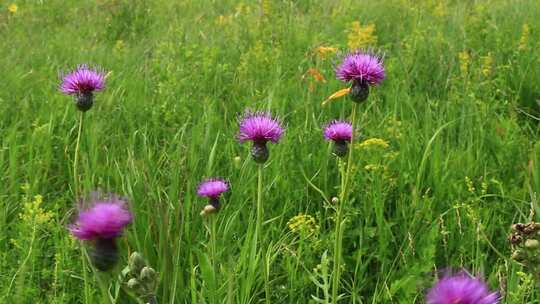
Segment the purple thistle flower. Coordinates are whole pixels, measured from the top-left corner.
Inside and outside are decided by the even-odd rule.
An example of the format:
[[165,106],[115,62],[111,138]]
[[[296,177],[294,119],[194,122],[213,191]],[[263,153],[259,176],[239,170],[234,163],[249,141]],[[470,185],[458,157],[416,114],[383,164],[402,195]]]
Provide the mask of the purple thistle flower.
[[324,132],[324,136],[326,140],[332,140],[334,143],[334,153],[339,157],[344,157],[348,152],[348,143],[350,143],[352,139],[353,133],[353,129],[352,125],[348,122],[344,121],[340,121],[334,120],[326,126]]
[[210,178],[200,183],[197,190],[197,194],[202,197],[206,197],[210,199],[218,199],[221,194],[228,191],[229,187],[228,183],[224,180],[215,178]]
[[210,204],[206,205],[200,215],[205,215],[211,213],[219,211],[220,207],[220,203],[219,198],[221,194],[229,190],[229,186],[228,182],[222,179],[215,178],[211,178],[205,180],[198,185],[197,193],[199,196],[208,198],[210,200]]
[[94,200],[90,208],[80,211],[76,222],[68,227],[73,236],[81,240],[88,240],[93,242],[94,247],[90,254],[93,263],[96,268],[102,271],[106,271],[112,268],[116,263],[118,259],[118,253],[115,238],[121,236],[124,229],[132,220],[132,216],[126,205],[126,202],[112,196],[111,198],[103,200]]
[[349,122],[343,121],[334,120],[326,126],[324,132],[324,136],[326,140],[339,141],[345,141],[350,142],[353,134],[353,130],[352,126]]
[[265,163],[269,156],[269,153],[266,144],[269,140],[274,143],[278,143],[284,132],[284,131],[279,120],[272,117],[270,113],[264,112],[254,112],[256,113],[246,112],[240,122],[240,130],[237,136],[238,140],[242,143],[246,141],[252,141],[253,143],[251,153],[254,160],[259,163]]
[[266,112],[254,112],[256,113],[247,112],[242,119],[240,123],[240,131],[238,135],[238,140],[242,143],[246,141],[255,141],[253,142],[262,141],[271,141],[274,143],[278,143],[284,132],[279,120],[272,118],[271,114]]
[[62,76],[62,82],[59,87],[59,90],[66,95],[75,95],[75,102],[79,110],[84,111],[82,112],[89,110],[93,104],[93,92],[102,91],[105,87],[105,72],[98,68],[90,69],[87,64],[78,65],[75,70],[68,74]]
[[385,77],[385,71],[380,58],[375,55],[359,51],[355,51],[346,55],[344,58],[342,63],[335,69],[337,78],[345,82],[355,81],[356,82],[364,82],[370,85],[378,85]]
[[380,84],[385,79],[385,72],[381,58],[373,54],[360,52],[362,51],[357,51],[347,54],[344,58],[342,63],[337,66],[335,70],[337,79],[347,82],[352,82],[350,96],[354,102],[361,102],[366,100],[369,94],[369,87]]
[[481,279],[473,277],[463,271],[453,276],[447,276],[438,281],[430,290],[427,295],[427,304],[495,304],[499,303],[499,296],[497,292],[491,292],[486,284]]

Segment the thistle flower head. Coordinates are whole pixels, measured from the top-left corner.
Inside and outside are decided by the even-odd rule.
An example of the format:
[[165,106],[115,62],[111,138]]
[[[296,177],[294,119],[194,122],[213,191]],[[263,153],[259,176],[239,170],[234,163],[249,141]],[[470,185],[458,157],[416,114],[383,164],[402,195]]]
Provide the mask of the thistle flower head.
[[197,194],[202,197],[206,197],[212,199],[218,199],[221,194],[229,190],[229,185],[226,181],[221,179],[212,178],[204,181],[200,183],[197,190]]
[[350,142],[352,138],[353,134],[353,130],[352,126],[349,122],[343,121],[334,120],[327,125],[324,130],[324,137],[326,140],[339,141],[345,141]]
[[115,197],[104,200],[92,201],[92,206],[88,209],[83,210],[79,212],[78,218],[75,223],[68,228],[74,236],[81,240],[111,239],[120,236],[125,228],[132,220],[132,216],[130,212],[127,208],[126,202]]
[[269,141],[274,143],[278,143],[284,132],[284,131],[279,120],[272,117],[270,113],[264,112],[246,112],[240,121],[240,129],[237,138],[242,143],[246,141],[260,142],[265,143]]
[[105,87],[105,72],[99,68],[89,68],[87,64],[83,64],[78,66],[75,70],[63,76],[62,82],[59,88],[60,91],[65,94],[70,95],[79,94],[77,95],[86,94],[90,94],[96,91],[102,91]]
[[452,276],[447,276],[438,281],[430,290],[427,295],[427,304],[495,304],[499,303],[499,296],[497,292],[491,292],[486,284],[481,279],[473,277],[466,273],[462,272]]
[[337,79],[347,82],[353,82],[370,85],[378,85],[385,77],[385,71],[382,63],[382,59],[376,55],[362,52],[357,50],[345,56],[341,64],[337,66],[335,70]]

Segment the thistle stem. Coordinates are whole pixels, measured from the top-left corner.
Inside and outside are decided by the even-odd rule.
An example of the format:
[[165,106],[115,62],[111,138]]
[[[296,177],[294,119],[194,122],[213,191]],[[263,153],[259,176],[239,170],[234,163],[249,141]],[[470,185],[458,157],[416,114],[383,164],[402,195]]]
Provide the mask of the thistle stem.
[[78,165],[79,161],[80,141],[82,133],[82,129],[84,120],[84,112],[80,112],[78,130],[77,134],[75,150],[74,155],[73,169],[74,187],[74,193],[76,198],[78,198],[80,193],[79,184],[79,178]]
[[[80,142],[81,138],[84,119],[84,113],[80,112],[78,123],[78,128],[75,147],[73,165],[73,172],[74,188],[73,192],[76,200],[78,199],[80,193],[79,184],[79,174],[78,169],[80,146]],[[92,302],[89,282],[87,273],[88,271],[88,261],[86,251],[84,247],[82,247],[82,252],[81,256],[83,277],[84,285],[84,303],[88,304]]]
[[[210,215],[210,243],[209,245],[211,261],[214,274],[214,280],[213,285],[217,287],[217,277],[218,273],[217,269],[216,246],[216,236],[217,230],[216,226],[217,220],[217,213],[215,214]],[[212,298],[213,303],[218,303],[217,293],[216,290],[211,290]]]
[[333,263],[332,284],[332,303],[334,304],[338,303],[339,289],[341,277],[341,261],[342,253],[343,231],[343,205],[348,197],[348,187],[351,171],[352,157],[354,150],[354,131],[356,127],[356,116],[357,104],[353,102],[352,115],[351,113],[352,118],[353,136],[351,137],[350,148],[348,152],[348,159],[345,167],[340,157],[339,159],[340,183],[341,183],[340,187],[339,200],[336,206],[336,215],[335,238]]
[[257,212],[256,225],[256,229],[255,233],[260,241],[260,232],[262,227],[263,209],[262,203],[263,181],[262,171],[263,165],[259,165],[258,168],[258,176],[257,197],[257,204],[256,208]]

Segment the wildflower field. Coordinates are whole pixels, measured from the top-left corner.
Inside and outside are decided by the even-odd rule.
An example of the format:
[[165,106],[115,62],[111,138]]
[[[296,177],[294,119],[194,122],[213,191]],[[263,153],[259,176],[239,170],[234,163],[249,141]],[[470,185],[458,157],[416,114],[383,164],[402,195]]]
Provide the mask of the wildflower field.
[[0,1],[0,211],[0,298],[3,303],[228,303],[237,304],[260,303],[404,303],[451,304],[540,303],[540,2],[536,0],[376,0],[337,0],[181,1],[150,0],[42,1]]

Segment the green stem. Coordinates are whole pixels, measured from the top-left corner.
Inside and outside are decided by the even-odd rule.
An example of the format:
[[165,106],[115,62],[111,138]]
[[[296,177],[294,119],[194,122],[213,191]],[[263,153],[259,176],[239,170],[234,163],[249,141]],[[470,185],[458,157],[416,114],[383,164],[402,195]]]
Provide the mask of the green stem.
[[[218,272],[217,271],[216,245],[216,230],[217,214],[211,214],[210,217],[210,242],[209,246],[212,266],[214,273],[214,279],[213,286],[217,286],[217,280],[218,282],[217,276]],[[212,299],[213,303],[218,303],[217,293],[216,290],[212,290]]]
[[334,248],[334,259],[332,278],[332,303],[334,304],[338,303],[339,289],[341,277],[341,261],[342,253],[343,231],[342,223],[343,221],[343,205],[348,197],[348,188],[351,172],[354,147],[354,131],[356,128],[356,116],[357,104],[353,102],[352,117],[352,121],[353,135],[350,144],[348,154],[348,159],[345,167],[340,158],[339,160],[340,182],[341,184],[338,203],[335,207],[336,211],[335,241]]
[[262,169],[263,165],[259,165],[258,170],[258,177],[257,198],[257,204],[256,208],[257,212],[256,225],[256,230],[255,232],[260,242],[260,233],[262,226],[263,211],[262,200],[263,179],[262,174]]
[[84,118],[84,112],[80,112],[79,122],[75,150],[73,168],[74,188],[75,198],[78,199],[79,197],[80,192],[79,185],[79,180],[78,163],[79,159],[80,141],[81,137]]
[[[257,197],[257,205],[256,209],[257,211],[256,226],[256,230],[255,232],[257,240],[257,246],[261,241],[261,233],[263,218],[262,191],[263,193],[263,175],[262,171],[263,169],[263,165],[258,165],[258,174]],[[270,303],[270,296],[268,280],[268,275],[265,270],[265,282],[264,286],[265,292],[265,303]],[[266,265],[263,266],[267,269]]]
[[[82,135],[82,130],[84,118],[84,112],[80,112],[79,119],[75,150],[74,154],[73,169],[74,191],[75,200],[79,200],[79,195],[81,192],[79,188],[79,175],[78,168],[80,147],[80,143]],[[82,267],[84,286],[84,303],[89,304],[93,302],[91,295],[90,286],[88,278],[88,266],[85,248],[81,246],[82,250],[81,257]]]

